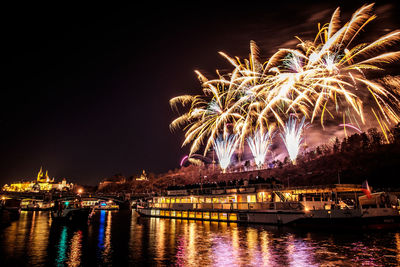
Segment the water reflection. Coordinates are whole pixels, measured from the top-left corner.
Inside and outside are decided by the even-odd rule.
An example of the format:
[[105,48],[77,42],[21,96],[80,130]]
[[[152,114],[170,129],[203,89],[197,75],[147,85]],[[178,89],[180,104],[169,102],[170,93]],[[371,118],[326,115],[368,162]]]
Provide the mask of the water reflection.
[[65,225],[62,229],[61,235],[60,236],[60,240],[58,246],[58,253],[56,259],[56,265],[59,266],[66,260],[67,246],[67,237],[68,235],[66,226]]
[[96,214],[92,224],[77,227],[52,223],[48,212],[23,212],[19,220],[14,222],[7,228],[0,230],[0,258],[4,260],[6,266],[54,265],[59,266],[120,265],[147,266],[167,266],[171,265],[186,266],[325,266],[400,266],[400,231],[356,232],[313,232],[267,226],[230,224],[225,223],[153,218],[142,218],[134,212],[122,210],[118,212],[102,211]]
[[266,231],[262,231],[264,232],[260,233],[260,243],[261,247],[262,259],[263,266],[268,266],[272,263],[270,263],[271,259],[269,247],[270,242],[269,239],[269,235]]
[[152,238],[154,235],[156,239],[156,260],[160,261],[161,263],[164,259],[165,247],[165,233],[166,235],[165,226],[165,220],[159,219],[155,219],[155,223],[151,224],[155,227],[149,230],[152,231],[156,230],[152,236],[151,234]]
[[397,253],[396,257],[397,259],[398,264],[400,267],[400,234],[398,233],[396,233],[395,236],[395,241]]
[[105,220],[106,212],[107,211],[103,210],[101,211],[100,212],[100,222],[99,226],[98,243],[98,248],[100,252],[104,247],[104,238]]
[[145,244],[142,241],[144,237],[144,227],[142,224],[138,223],[138,214],[132,210],[131,215],[130,226],[129,231],[130,229],[129,248],[129,255],[130,261],[135,262],[139,262],[145,253],[144,252],[144,248]]
[[[48,243],[48,237],[49,227],[48,220],[49,218],[47,213],[37,211],[33,212],[22,211],[19,220],[15,221],[8,227],[0,231],[0,259],[5,258],[9,258],[18,265],[19,264],[41,264],[45,261],[46,255],[46,250]],[[3,253],[7,257],[1,257]]]
[[111,239],[112,216],[113,212],[111,211],[110,211],[101,210],[100,213],[100,222],[99,226],[98,243],[98,257],[100,260],[100,262],[107,263],[111,263],[111,251],[112,253]]
[[[149,222],[150,229],[148,235],[150,239],[157,233],[156,240],[156,246],[150,246],[151,254],[156,255],[153,263],[160,264],[170,261],[179,266],[197,266],[202,265],[225,266],[316,266],[325,265],[332,266],[336,265],[355,266],[365,264],[371,266],[397,266],[398,260],[394,261],[393,257],[400,257],[400,233],[381,232],[369,233],[360,232],[334,233],[326,232],[311,233],[282,228],[267,226],[239,226],[235,224],[152,218]],[[395,246],[394,255],[388,255],[380,257],[383,250],[387,251],[387,246]],[[164,238],[173,233],[176,241],[174,246]],[[174,247],[177,251],[171,255],[166,254],[165,246],[169,246],[169,250]],[[388,243],[388,238],[393,241]]]
[[82,251],[81,253],[82,245],[82,231],[80,230],[78,230],[74,235],[72,238],[69,250],[70,250],[69,259],[67,263],[68,266],[80,266],[81,264],[81,257]]

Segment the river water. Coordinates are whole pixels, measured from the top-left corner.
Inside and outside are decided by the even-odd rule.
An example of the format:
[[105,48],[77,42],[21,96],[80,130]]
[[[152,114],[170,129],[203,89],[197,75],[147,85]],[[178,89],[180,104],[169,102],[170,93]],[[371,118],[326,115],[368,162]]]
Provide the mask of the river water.
[[41,211],[31,212],[22,212],[20,218],[9,226],[0,230],[0,266],[149,266],[323,266],[400,266],[400,231],[336,231],[322,230],[314,231],[259,225],[239,225],[235,223],[225,223],[139,217],[135,211],[122,210],[120,211],[98,211],[90,225],[70,226],[51,223],[50,213]]

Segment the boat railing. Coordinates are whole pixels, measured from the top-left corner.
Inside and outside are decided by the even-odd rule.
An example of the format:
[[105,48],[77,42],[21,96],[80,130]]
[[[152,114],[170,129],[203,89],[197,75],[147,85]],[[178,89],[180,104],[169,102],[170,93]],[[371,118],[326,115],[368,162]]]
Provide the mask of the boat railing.
[[295,201],[286,201],[284,202],[245,202],[223,203],[149,203],[149,207],[154,208],[168,209],[179,210],[195,210],[199,209],[204,210],[304,210],[304,206],[302,203]]
[[229,193],[252,193],[260,189],[283,189],[283,185],[279,184],[263,183],[250,183],[246,185],[234,185],[220,186],[216,185],[211,187],[205,187],[199,186],[194,188],[180,189],[175,189],[167,190],[167,195],[169,196],[192,195],[210,195],[208,194],[217,195]]
[[[253,193],[262,190],[270,190],[276,192],[283,190],[303,190],[301,191],[310,190],[312,191],[321,189],[321,185],[299,186],[285,187],[281,184],[265,183],[251,183],[244,185],[233,185],[221,186],[217,185],[210,187],[203,187],[199,184],[198,187],[181,189],[175,189],[167,190],[167,195],[170,196],[195,195],[221,195],[225,194],[248,193]],[[323,191],[331,191],[338,190],[342,191],[345,189],[352,193],[355,191],[357,192],[361,190],[359,185],[345,184],[328,184],[323,186]]]

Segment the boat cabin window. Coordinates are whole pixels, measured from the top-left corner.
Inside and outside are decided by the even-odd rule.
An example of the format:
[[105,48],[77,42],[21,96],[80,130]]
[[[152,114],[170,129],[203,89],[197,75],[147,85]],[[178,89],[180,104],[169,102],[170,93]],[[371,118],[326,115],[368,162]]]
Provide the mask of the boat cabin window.
[[248,203],[252,203],[256,202],[256,195],[247,195],[247,201]]
[[228,202],[231,203],[238,202],[236,200],[236,196],[229,196],[228,198]]

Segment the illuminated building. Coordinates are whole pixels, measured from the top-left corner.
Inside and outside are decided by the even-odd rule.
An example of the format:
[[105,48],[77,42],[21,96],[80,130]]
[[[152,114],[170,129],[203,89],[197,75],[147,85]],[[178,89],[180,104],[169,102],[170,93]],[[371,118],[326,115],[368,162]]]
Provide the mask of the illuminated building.
[[58,191],[72,190],[74,185],[71,183],[67,183],[66,179],[63,179],[61,182],[55,183],[54,178],[50,179],[47,169],[45,173],[43,171],[41,167],[37,175],[36,181],[23,181],[12,183],[9,185],[4,185],[3,188],[4,191],[15,192],[36,192],[43,191],[60,190]]
[[137,181],[146,181],[148,180],[147,175],[145,171],[146,170],[143,170],[141,175],[139,175],[141,176],[134,179]]

